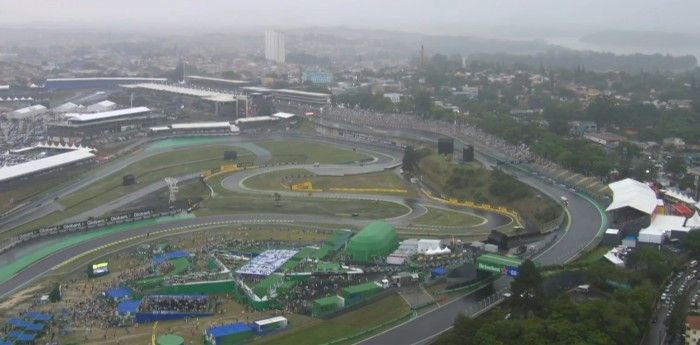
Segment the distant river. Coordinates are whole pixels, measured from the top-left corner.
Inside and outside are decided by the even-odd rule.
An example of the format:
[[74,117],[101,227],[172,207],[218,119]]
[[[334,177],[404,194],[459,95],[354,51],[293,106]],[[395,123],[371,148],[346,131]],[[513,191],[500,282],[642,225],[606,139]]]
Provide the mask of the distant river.
[[607,45],[582,42],[579,37],[558,37],[556,38],[546,39],[547,42],[556,45],[558,45],[577,50],[588,50],[601,52],[601,51],[614,53],[617,54],[632,54],[636,53],[651,54],[661,53],[662,54],[670,54],[675,56],[680,55],[693,55],[700,60],[700,47],[693,47],[670,49],[664,48],[664,52],[648,47],[621,46],[617,45]]

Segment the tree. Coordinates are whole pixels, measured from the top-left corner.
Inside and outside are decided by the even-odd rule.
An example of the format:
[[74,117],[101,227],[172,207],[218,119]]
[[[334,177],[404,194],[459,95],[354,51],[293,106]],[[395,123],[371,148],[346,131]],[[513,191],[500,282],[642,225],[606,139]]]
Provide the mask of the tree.
[[665,165],[665,171],[671,174],[675,177],[679,177],[686,173],[687,169],[686,163],[684,159],[680,156],[676,155],[667,161]]
[[700,230],[695,230],[688,232],[688,233],[683,240],[681,244],[684,248],[691,252],[691,255],[696,258],[700,258]]
[[520,274],[515,278],[511,284],[512,297],[511,298],[511,304],[515,309],[519,309],[522,313],[522,318],[527,318],[530,312],[541,311],[544,301],[543,291],[541,290],[542,277],[538,269],[532,261],[528,259],[519,266]]
[[420,158],[418,153],[413,146],[409,145],[404,149],[404,155],[402,161],[402,169],[406,172],[412,173],[416,171],[418,167],[419,160]]
[[415,111],[417,115],[425,116],[429,114],[432,108],[432,101],[431,97],[429,93],[425,91],[419,91],[414,97],[414,101]]

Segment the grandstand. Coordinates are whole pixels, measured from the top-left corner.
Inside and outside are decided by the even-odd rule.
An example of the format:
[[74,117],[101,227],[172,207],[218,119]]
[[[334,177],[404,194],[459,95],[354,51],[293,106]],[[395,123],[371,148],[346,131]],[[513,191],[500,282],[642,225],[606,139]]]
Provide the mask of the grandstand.
[[187,97],[195,100],[199,100],[213,102],[215,108],[214,112],[218,115],[224,115],[225,111],[220,111],[220,104],[235,103],[236,105],[233,110],[235,116],[238,117],[239,113],[238,103],[242,101],[246,104],[244,109],[247,108],[247,97],[229,92],[220,92],[209,89],[171,84],[141,83],[124,85],[125,89],[144,90],[158,93],[162,93],[176,95],[180,97]]
[[295,114],[317,114],[330,106],[331,98],[331,94],[310,92],[287,89],[271,89],[263,87],[243,87],[239,90],[245,94],[252,95],[259,94],[265,96],[271,96],[273,105],[278,111],[283,111]]
[[129,77],[125,78],[67,78],[47,79],[43,87],[48,90],[69,90],[80,89],[103,88],[116,88],[123,85],[138,83],[162,83],[167,82],[167,78],[148,78]]
[[249,86],[253,83],[252,82],[243,80],[236,80],[216,78],[207,77],[199,76],[185,76],[185,82],[190,85],[195,85],[205,87],[221,89],[235,91],[242,87]]
[[96,156],[88,149],[78,149],[72,151],[15,165],[0,168],[0,183],[2,183],[48,171],[65,166],[89,160]]
[[245,129],[257,126],[262,126],[271,124],[280,119],[281,118],[270,116],[258,116],[256,117],[240,118],[234,121],[234,124]]
[[87,114],[69,113],[64,115],[64,121],[59,122],[49,123],[47,131],[50,136],[68,137],[81,139],[86,137],[90,138],[108,132],[120,132],[153,125],[165,117],[165,115],[159,114],[151,114],[151,110],[146,107],[138,107],[97,113]]
[[154,136],[185,135],[190,135],[194,134],[201,135],[234,135],[240,133],[240,128],[227,121],[222,122],[209,122],[187,123],[172,124],[167,126],[149,127],[149,135]]

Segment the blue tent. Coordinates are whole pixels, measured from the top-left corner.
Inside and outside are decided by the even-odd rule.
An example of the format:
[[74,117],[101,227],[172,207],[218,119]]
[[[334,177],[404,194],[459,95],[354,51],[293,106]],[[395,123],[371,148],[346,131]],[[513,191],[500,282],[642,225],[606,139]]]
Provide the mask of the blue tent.
[[229,335],[253,330],[254,328],[242,322],[216,327],[210,328],[209,327],[206,331],[209,335],[216,339]]
[[10,342],[8,342],[0,341],[0,345],[14,345],[14,343]]
[[22,331],[18,331],[14,330],[16,331],[11,331],[7,333],[7,337],[16,339],[24,333]]
[[178,258],[189,257],[190,253],[187,251],[175,251],[173,252],[169,252],[165,253],[165,258],[169,259],[167,260],[172,260]]
[[117,313],[122,314],[135,314],[137,311],[140,304],[140,301],[129,300],[125,300],[125,301],[120,302],[118,306],[116,308]]
[[45,322],[45,321],[49,321],[53,318],[53,314],[46,314],[38,312],[29,312],[26,314],[26,318],[36,321]]
[[115,300],[119,300],[126,299],[130,298],[132,296],[132,292],[128,289],[124,288],[114,288],[106,291],[106,295],[111,298]]
[[151,259],[151,263],[155,264],[165,261],[165,258],[161,257],[156,257]]
[[431,275],[434,276],[439,276],[443,275],[447,273],[446,269],[442,268],[435,268],[431,270]]
[[26,327],[25,331],[28,332],[39,332],[44,330],[44,325],[42,324],[31,324],[30,326]]
[[30,342],[35,340],[36,334],[21,334],[17,339],[17,341],[26,341]]
[[49,314],[38,314],[33,317],[34,321],[45,322],[50,321],[53,317],[53,315]]
[[8,319],[5,323],[7,325],[13,325],[13,326],[17,325],[17,323],[21,322],[24,320],[17,318],[10,318],[12,319]]
[[14,325],[18,328],[20,328],[24,329],[31,325],[32,325],[32,323],[28,321],[21,321],[15,324],[17,325]]

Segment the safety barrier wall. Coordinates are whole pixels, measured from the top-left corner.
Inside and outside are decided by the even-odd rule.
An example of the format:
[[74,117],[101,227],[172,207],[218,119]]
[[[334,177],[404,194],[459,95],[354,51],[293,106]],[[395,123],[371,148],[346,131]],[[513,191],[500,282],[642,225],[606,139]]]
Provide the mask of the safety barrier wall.
[[483,203],[475,203],[471,201],[460,201],[456,199],[446,199],[439,197],[435,197],[428,191],[424,189],[421,189],[424,194],[429,198],[434,201],[452,205],[464,207],[502,214],[512,218],[519,226],[523,226],[519,215],[516,211],[503,207],[498,207]]
[[90,219],[83,221],[43,227],[23,233],[19,235],[11,237],[8,244],[0,248],[0,253],[7,251],[22,243],[36,239],[36,238],[55,235],[72,232],[90,230],[115,225],[132,222],[138,220],[160,217],[161,216],[176,214],[176,211],[162,212],[158,213],[151,210],[143,210],[125,214],[96,219]]

